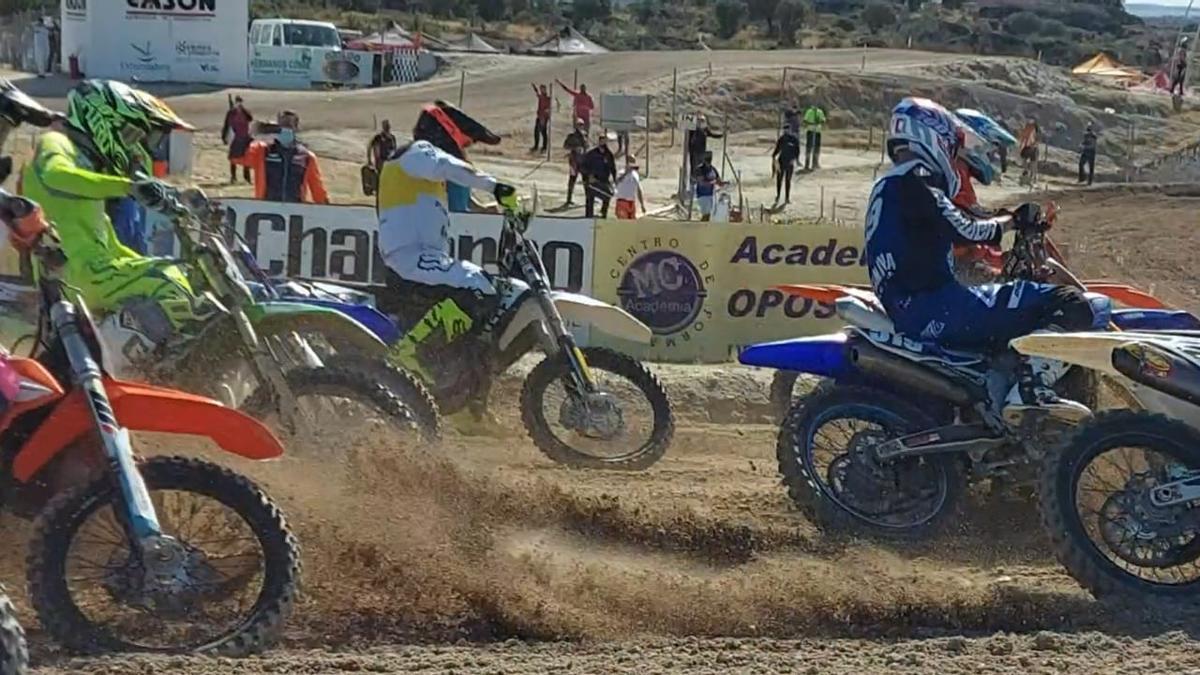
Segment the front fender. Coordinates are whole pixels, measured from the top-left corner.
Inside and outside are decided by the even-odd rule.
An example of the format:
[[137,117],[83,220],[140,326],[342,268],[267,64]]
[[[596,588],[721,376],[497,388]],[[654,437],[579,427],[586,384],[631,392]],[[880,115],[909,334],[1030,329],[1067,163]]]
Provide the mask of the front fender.
[[[626,340],[645,344],[650,342],[653,333],[646,325],[622,309],[606,302],[583,295],[560,291],[552,291],[551,296],[556,307],[565,322],[589,325],[609,335]],[[542,313],[535,298],[529,295],[520,305],[499,338],[498,345],[503,352],[530,323],[540,320]]]
[[258,303],[247,309],[247,316],[260,333],[267,334],[291,331],[317,333],[337,340],[341,346],[371,356],[385,356],[388,345],[375,333],[353,318],[335,308],[302,302],[273,300]]
[[[267,427],[254,419],[211,399],[161,387],[105,378],[104,385],[117,419],[121,426],[130,430],[191,435],[209,438],[225,451],[253,460],[272,459],[283,455],[283,447]],[[63,399],[23,446],[14,460],[13,475],[19,482],[27,482],[62,450],[92,429],[92,417],[83,391],[76,389]]]

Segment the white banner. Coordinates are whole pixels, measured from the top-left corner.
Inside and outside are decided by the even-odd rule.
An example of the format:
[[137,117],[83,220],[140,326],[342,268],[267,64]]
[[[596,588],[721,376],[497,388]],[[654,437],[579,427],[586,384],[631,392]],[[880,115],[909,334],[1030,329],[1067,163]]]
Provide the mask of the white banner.
[[[386,269],[377,250],[377,223],[374,209],[370,207],[291,204],[240,199],[222,201],[230,209],[238,231],[244,236],[263,269],[273,276],[292,276],[366,285],[383,285]],[[527,235],[538,244],[555,288],[590,293],[592,285],[593,220],[587,219],[536,217],[531,224]],[[475,261],[494,273],[501,216],[489,214],[453,213],[450,231],[452,254]]]
[[318,73],[323,62],[324,54],[330,50],[308,47],[273,46],[254,46],[250,49],[249,64],[249,81],[251,86],[258,88],[283,89],[311,89],[315,62]]
[[325,83],[369,87],[373,85],[374,62],[379,55],[373,52],[348,50],[325,52],[320,60],[314,58],[312,66],[311,79],[312,83]]
[[[220,84],[246,84],[247,74],[249,0],[92,0],[86,4],[89,39],[76,41],[87,51],[87,75],[142,81],[202,82]],[[63,0],[74,6],[81,4],[78,0]]]

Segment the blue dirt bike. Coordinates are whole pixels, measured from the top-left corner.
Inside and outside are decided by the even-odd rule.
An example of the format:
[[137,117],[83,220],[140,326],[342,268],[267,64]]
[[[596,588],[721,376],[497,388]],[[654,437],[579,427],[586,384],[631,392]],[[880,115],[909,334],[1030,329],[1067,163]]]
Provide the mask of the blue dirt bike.
[[[740,363],[824,378],[811,393],[789,402],[776,445],[779,470],[793,502],[817,525],[828,530],[849,530],[892,538],[924,536],[949,521],[968,483],[989,479],[993,485],[1034,485],[1038,455],[1070,427],[1071,420],[1004,419],[999,403],[1007,391],[996,391],[998,383],[1015,378],[1016,359],[947,349],[900,335],[870,292],[852,289],[835,303],[838,315],[850,325],[837,334],[751,345],[740,353]],[[1044,280],[1050,268],[1055,282],[1070,283],[1074,277],[1044,253],[1045,222],[1020,230],[1004,266],[1009,279]],[[1161,310],[1110,313],[1108,298],[1091,295],[1099,311],[1097,330],[1112,329],[1124,322],[1182,332],[1195,327],[1195,318]],[[1059,394],[1096,408],[1098,377],[1092,370],[1049,361],[1038,366],[1055,370]]]

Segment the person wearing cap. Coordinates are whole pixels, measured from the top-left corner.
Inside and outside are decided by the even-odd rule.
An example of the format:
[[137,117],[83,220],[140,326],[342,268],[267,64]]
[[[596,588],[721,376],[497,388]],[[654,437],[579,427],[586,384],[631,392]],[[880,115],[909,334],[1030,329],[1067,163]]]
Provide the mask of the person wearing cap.
[[221,139],[229,144],[228,155],[230,170],[230,184],[237,183],[237,164],[242,164],[243,178],[247,183],[251,183],[250,167],[242,161],[252,140],[250,126],[254,119],[252,115],[244,106],[243,98],[239,95],[232,100],[234,104],[230,107],[225,116],[221,133]]
[[576,183],[580,173],[581,161],[588,148],[587,138],[583,130],[584,126],[583,120],[576,118],[573,131],[564,138],[563,147],[567,154],[569,174],[565,205],[569,206],[573,204],[573,196]]
[[641,185],[641,179],[638,171],[639,167],[636,158],[627,155],[625,170],[617,181],[616,188],[616,195],[615,214],[617,219],[623,219],[632,220],[637,218],[637,207],[639,203],[644,214],[647,210]]
[[600,218],[607,218],[610,201],[613,195],[613,186],[617,176],[615,158],[609,146],[609,142],[615,142],[616,134],[610,131],[600,133],[597,145],[584,155],[581,161],[581,173],[584,179],[585,189],[585,215],[590,218],[595,216],[595,203],[598,199],[601,205]]

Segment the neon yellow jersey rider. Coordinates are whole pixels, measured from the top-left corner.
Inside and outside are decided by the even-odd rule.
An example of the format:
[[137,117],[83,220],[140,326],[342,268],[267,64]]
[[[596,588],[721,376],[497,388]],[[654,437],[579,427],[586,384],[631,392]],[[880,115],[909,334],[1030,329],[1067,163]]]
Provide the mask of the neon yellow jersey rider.
[[41,204],[49,220],[55,224],[67,257],[66,281],[79,289],[90,310],[102,315],[124,309],[131,313],[138,329],[154,346],[162,343],[194,316],[196,300],[184,272],[169,260],[143,256],[120,243],[105,209],[105,201],[132,196],[150,204],[161,198],[163,187],[157,180],[130,178],[139,172],[149,174],[151,152],[171,130],[193,129],[159,98],[116,81],[86,80],[69,92],[66,123],[38,138],[33,160],[25,166],[22,176],[22,193]]

